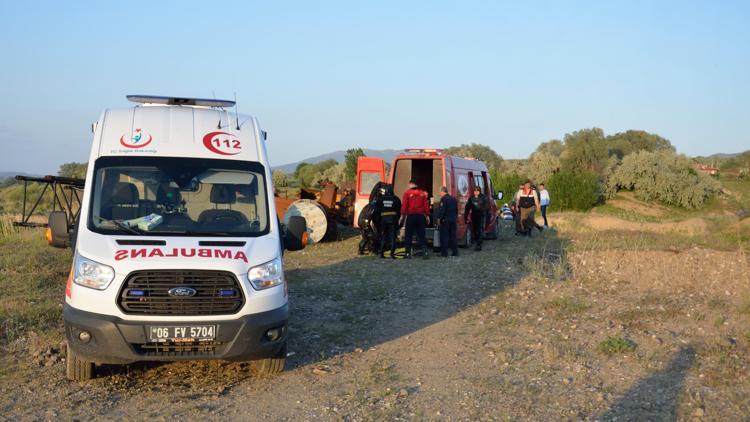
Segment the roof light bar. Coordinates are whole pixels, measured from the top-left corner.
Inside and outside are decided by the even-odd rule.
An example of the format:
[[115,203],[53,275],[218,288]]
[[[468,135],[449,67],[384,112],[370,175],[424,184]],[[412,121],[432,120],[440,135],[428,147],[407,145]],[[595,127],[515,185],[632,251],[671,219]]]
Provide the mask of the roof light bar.
[[161,96],[141,95],[127,95],[126,98],[130,101],[135,103],[146,104],[182,105],[191,106],[218,107],[224,108],[235,106],[236,102],[231,100],[211,99],[190,98]]
[[443,150],[444,149],[432,148],[408,148],[410,149],[405,149],[405,152],[411,153],[422,154],[434,155],[438,155],[442,154]]

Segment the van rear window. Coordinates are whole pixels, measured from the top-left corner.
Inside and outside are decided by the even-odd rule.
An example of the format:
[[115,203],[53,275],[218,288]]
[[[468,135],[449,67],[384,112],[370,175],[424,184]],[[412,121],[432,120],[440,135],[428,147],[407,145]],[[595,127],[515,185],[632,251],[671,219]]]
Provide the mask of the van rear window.
[[369,195],[377,183],[381,181],[380,178],[381,177],[379,172],[360,172],[359,194],[364,195]]

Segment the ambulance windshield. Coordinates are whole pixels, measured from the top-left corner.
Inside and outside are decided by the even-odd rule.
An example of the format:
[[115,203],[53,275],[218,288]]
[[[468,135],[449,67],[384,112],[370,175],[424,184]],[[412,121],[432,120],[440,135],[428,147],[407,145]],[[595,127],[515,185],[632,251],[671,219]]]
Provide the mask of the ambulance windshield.
[[119,157],[103,157],[97,160],[92,183],[93,189],[88,227],[95,232],[140,235],[229,236],[257,236],[267,233],[269,229],[268,202],[263,166],[256,162],[167,157]]

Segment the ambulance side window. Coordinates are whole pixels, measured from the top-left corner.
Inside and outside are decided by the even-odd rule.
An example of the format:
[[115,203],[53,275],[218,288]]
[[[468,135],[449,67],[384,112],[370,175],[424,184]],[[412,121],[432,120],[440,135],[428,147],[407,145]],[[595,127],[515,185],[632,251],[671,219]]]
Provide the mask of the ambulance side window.
[[481,176],[483,180],[485,188],[483,188],[483,192],[488,198],[490,197],[494,197],[492,190],[491,178],[488,176],[487,172],[482,172],[482,176]]
[[485,190],[485,186],[484,182],[483,177],[482,175],[475,175],[474,178],[474,186],[480,188],[482,192],[486,194]]

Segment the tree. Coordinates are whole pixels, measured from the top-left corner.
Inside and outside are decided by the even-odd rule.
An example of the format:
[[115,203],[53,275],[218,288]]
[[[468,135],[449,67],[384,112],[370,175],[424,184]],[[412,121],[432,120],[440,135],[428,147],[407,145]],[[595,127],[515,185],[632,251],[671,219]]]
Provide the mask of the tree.
[[608,196],[612,197],[620,190],[632,190],[638,198],[647,201],[658,201],[668,204],[688,208],[698,208],[721,189],[720,183],[709,176],[698,172],[693,168],[691,160],[683,155],[679,155],[669,150],[651,151],[642,150],[624,157],[621,164],[608,179],[606,188]]
[[357,164],[358,158],[365,155],[362,148],[356,148],[352,149],[347,149],[345,157],[345,169],[344,171],[345,181],[354,182],[356,178]]
[[328,168],[321,173],[319,180],[328,181],[333,183],[340,187],[347,182],[346,175],[346,164],[337,164]]
[[287,176],[285,172],[279,169],[275,169],[277,170],[273,170],[272,175],[273,183],[275,187],[284,187],[288,186],[288,180]]
[[469,144],[464,144],[447,148],[444,151],[445,154],[479,159],[485,163],[489,169],[498,169],[503,159],[501,156],[494,151],[491,147],[476,143]]
[[545,151],[540,151],[533,153],[524,169],[524,173],[536,183],[544,183],[550,179],[553,174],[557,173],[560,169],[560,160],[557,156]]
[[561,140],[554,139],[547,142],[545,142],[539,145],[536,150],[537,153],[546,153],[551,155],[555,157],[560,157],[564,150],[565,146]]
[[306,166],[310,166],[312,164],[305,162],[300,162],[296,167],[294,171],[293,175],[296,180],[300,180],[300,174],[302,171]]
[[298,176],[296,177],[301,187],[312,187],[317,185],[317,182],[321,180],[322,174],[325,170],[338,164],[338,162],[334,159],[328,159],[315,164],[310,164],[303,166],[298,166],[299,172]]
[[608,150],[610,156],[616,156],[621,159],[626,156],[634,152],[643,151],[652,151],[666,150],[674,152],[675,148],[671,145],[670,141],[656,134],[652,134],[641,130],[628,130],[628,131],[608,136],[606,139]]
[[516,193],[519,189],[519,186],[526,181],[525,177],[517,173],[499,173],[495,171],[491,171],[492,185],[497,192],[502,191],[504,195],[502,202],[511,203]]
[[564,140],[565,149],[560,157],[561,161],[561,170],[572,173],[579,172],[590,172],[602,177],[608,158],[608,150],[603,131],[599,128],[592,128],[590,129],[584,129],[565,135]]
[[58,172],[58,176],[64,177],[84,179],[86,176],[87,167],[87,163],[68,162],[60,165]]
[[550,205],[553,210],[570,210],[585,211],[591,208],[595,205],[600,202],[602,196],[598,176],[589,172],[579,172],[573,173],[561,171],[553,175],[546,184],[546,187],[552,197],[552,200]]

